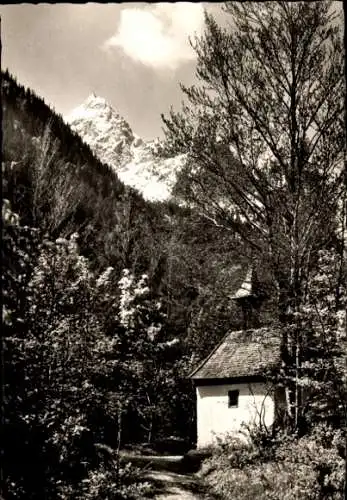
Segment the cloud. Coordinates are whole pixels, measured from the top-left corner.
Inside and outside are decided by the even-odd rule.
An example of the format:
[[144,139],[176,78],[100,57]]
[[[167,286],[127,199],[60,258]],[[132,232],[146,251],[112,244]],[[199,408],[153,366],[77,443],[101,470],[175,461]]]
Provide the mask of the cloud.
[[121,48],[126,55],[139,62],[156,69],[175,69],[183,63],[195,59],[195,54],[188,41],[188,36],[201,33],[204,22],[204,12],[202,4],[180,2],[178,3],[163,3],[141,8],[126,8],[121,11],[120,21],[117,32],[102,45],[104,49],[111,50],[115,48]]

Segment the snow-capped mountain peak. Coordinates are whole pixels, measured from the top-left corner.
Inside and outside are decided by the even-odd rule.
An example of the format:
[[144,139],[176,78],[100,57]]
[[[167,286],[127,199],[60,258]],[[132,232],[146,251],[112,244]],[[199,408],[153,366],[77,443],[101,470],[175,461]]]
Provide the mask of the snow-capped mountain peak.
[[97,96],[93,93],[79,106],[72,111],[65,119],[70,125],[92,149],[101,160],[117,169],[126,162],[131,160],[130,148],[134,141],[138,142],[129,125],[124,119],[104,98]]
[[91,148],[101,161],[108,164],[115,169],[120,179],[125,183],[139,190],[146,199],[157,200],[165,200],[171,196],[171,191],[176,181],[176,174],[182,168],[184,161],[184,154],[168,159],[160,159],[157,153],[161,142],[157,139],[153,141],[145,142],[133,132],[129,124],[105,99],[92,93],[84,102],[65,117],[65,121],[72,127]]
[[92,117],[98,115],[105,113],[105,112],[109,114],[113,113],[117,114],[114,109],[110,106],[104,98],[97,96],[93,91],[81,105],[76,108],[66,117],[66,121],[70,123],[76,120],[81,119]]

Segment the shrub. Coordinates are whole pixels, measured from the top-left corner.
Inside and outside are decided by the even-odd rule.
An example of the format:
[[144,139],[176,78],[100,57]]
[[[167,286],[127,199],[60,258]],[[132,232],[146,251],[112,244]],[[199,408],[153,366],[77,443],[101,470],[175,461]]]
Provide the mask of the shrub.
[[336,500],[343,498],[345,461],[343,455],[343,448],[344,439],[343,432],[321,425],[310,435],[299,439],[282,433],[246,443],[236,439],[229,439],[218,443],[214,450],[213,456],[205,461],[201,469],[201,474],[207,478],[212,490],[226,500],[237,498],[241,500],[252,498],[271,500],[290,500],[294,499],[307,500],[329,499]]
[[58,485],[59,497],[62,500],[66,500],[73,497],[77,500],[140,500],[152,493],[152,488],[151,483],[141,480],[141,471],[129,463],[119,469],[119,476],[117,476],[115,463],[108,466],[102,464],[96,469],[89,472],[87,478],[83,480],[78,487],[74,489],[68,484],[60,482]]
[[299,468],[305,467],[314,473],[316,483],[320,496],[316,498],[335,499],[343,498],[345,465],[344,448],[344,433],[340,430],[336,430],[323,425],[319,425],[312,434],[293,441],[289,447],[285,446],[282,442],[276,451],[276,458],[286,464],[294,464]]
[[202,462],[207,463],[207,458],[213,457],[213,451],[209,448],[204,448],[206,449],[189,450],[184,456],[182,461],[182,465],[187,472],[198,472],[201,466]]

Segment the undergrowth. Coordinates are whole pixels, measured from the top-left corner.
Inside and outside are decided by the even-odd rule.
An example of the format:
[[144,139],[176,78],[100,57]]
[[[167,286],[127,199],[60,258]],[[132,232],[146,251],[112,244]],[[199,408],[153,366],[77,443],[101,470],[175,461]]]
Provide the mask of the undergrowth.
[[200,473],[210,487],[211,491],[219,495],[226,500],[246,500],[253,498],[260,500],[338,500],[344,498],[345,465],[344,446],[344,436],[342,431],[319,425],[314,432],[307,436],[299,438],[282,433],[278,433],[274,436],[263,436],[261,440],[259,433],[253,433],[248,443],[232,437],[219,441],[214,449],[212,457],[203,462]]

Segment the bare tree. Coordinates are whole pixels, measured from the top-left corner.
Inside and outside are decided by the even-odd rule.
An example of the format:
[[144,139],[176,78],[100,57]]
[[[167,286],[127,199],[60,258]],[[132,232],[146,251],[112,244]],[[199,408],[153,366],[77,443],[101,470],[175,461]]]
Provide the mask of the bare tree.
[[[332,10],[332,2],[229,2],[224,5],[224,12],[230,16],[230,23],[223,29],[209,14],[205,15],[206,28],[203,36],[196,37],[192,45],[197,55],[197,75],[200,85],[190,87],[180,86],[188,100],[179,114],[171,110],[169,118],[164,118],[167,152],[187,152],[187,164],[176,187],[176,192],[198,208],[203,216],[214,224],[236,232],[249,245],[255,257],[267,262],[277,291],[278,316],[283,326],[291,324],[304,300],[309,273],[317,257],[317,251],[329,241],[335,232],[340,199],[346,194],[343,181],[344,129],[344,71],[340,16]],[[283,361],[290,357],[298,377],[300,362],[300,334],[297,329],[289,336],[283,327]],[[298,425],[300,394],[294,387],[288,397],[288,412]]]
[[68,234],[77,228],[72,225],[69,229],[69,222],[72,218],[83,198],[83,183],[78,185],[74,179],[74,167],[70,166],[59,157],[59,145],[58,140],[52,137],[51,124],[49,121],[45,127],[42,135],[34,140],[36,148],[32,166],[32,198],[34,222],[43,229],[51,234]]

